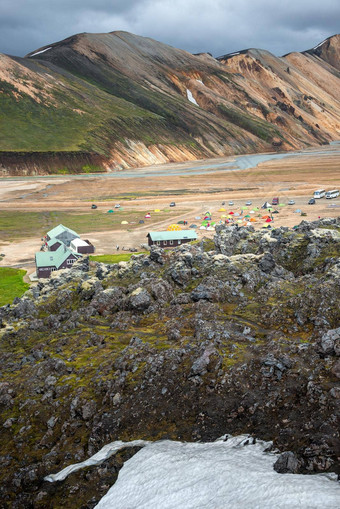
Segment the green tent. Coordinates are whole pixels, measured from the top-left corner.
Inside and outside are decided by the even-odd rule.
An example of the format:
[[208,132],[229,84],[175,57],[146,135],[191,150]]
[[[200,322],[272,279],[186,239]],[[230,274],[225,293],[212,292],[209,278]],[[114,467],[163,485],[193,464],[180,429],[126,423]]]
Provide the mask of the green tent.
[[107,213],[113,213],[115,212],[111,209],[107,211],[109,212]]

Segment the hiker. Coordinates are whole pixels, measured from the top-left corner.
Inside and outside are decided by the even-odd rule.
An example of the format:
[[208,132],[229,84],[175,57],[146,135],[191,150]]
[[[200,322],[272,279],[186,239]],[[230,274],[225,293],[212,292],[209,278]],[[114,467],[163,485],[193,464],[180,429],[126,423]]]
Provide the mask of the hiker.
[[119,249],[119,245],[117,245],[116,248],[117,252]]

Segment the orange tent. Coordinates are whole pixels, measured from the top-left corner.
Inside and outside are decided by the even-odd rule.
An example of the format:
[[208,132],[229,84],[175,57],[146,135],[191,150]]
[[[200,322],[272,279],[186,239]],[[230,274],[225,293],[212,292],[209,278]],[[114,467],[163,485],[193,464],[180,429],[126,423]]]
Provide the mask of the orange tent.
[[262,219],[268,219],[269,217],[269,219],[271,218],[267,215],[262,216]]
[[256,222],[256,220],[253,216],[250,220],[250,222]]

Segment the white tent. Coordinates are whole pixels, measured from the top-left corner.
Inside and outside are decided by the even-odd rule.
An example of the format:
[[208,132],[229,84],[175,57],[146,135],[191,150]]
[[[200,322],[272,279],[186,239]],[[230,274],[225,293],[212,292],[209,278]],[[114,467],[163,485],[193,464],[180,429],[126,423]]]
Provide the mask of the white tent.
[[272,208],[271,204],[269,202],[265,202],[262,206],[261,208],[263,209]]

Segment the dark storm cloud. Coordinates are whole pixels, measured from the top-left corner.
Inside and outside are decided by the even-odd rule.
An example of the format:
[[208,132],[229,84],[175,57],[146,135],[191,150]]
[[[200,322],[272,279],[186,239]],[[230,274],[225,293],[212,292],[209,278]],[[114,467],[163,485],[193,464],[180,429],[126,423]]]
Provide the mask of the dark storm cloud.
[[256,47],[266,49],[278,55],[293,51],[300,51],[311,48],[327,37],[339,32],[340,4],[339,0],[289,0],[279,3],[266,0],[54,0],[0,0],[0,52],[21,55],[80,32],[107,32],[117,30],[124,30],[156,39],[191,52],[209,51],[216,56],[226,53],[250,47]]

